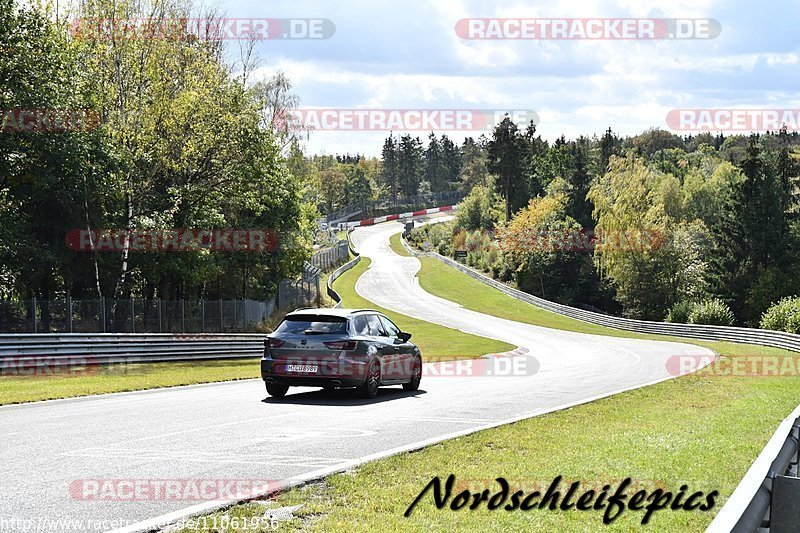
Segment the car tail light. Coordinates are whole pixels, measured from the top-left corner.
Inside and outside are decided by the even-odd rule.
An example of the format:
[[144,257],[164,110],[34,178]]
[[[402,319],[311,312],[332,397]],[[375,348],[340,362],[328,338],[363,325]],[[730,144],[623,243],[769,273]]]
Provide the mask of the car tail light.
[[351,340],[349,341],[338,341],[324,342],[326,347],[332,350],[338,350],[351,351],[356,349],[357,345],[356,341]]
[[285,344],[285,341],[277,339],[271,338],[267,338],[265,341],[265,348],[278,348]]

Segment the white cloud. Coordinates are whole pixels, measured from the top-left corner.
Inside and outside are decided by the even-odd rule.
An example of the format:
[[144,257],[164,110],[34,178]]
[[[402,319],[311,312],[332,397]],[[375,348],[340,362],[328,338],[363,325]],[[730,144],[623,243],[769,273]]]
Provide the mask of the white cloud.
[[[319,43],[269,43],[262,50],[268,63],[257,72],[266,75],[279,68],[288,74],[305,107],[358,108],[420,108],[535,109],[541,117],[540,131],[545,138],[601,133],[609,126],[620,133],[632,133],[663,125],[668,109],[683,107],[788,106],[798,101],[798,47],[785,37],[800,8],[789,0],[767,5],[716,0],[606,0],[591,1],[569,0],[545,4],[517,1],[483,3],[460,0],[420,0],[403,3],[358,1],[324,5],[310,0],[271,1],[269,14],[329,17],[338,24],[335,38]],[[457,36],[454,25],[460,18],[475,17],[633,17],[716,18],[724,30],[714,40],[666,41],[465,41]],[[356,133],[314,133],[308,148],[315,151],[377,154],[386,132]],[[234,0],[253,12],[264,11],[254,0]],[[451,135],[458,139],[476,132]]]

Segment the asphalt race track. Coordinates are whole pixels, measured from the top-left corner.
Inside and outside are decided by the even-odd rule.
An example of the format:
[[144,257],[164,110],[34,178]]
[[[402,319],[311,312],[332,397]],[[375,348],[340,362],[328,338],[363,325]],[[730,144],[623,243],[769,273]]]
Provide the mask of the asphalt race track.
[[[324,392],[317,389],[292,389],[285,399],[267,399],[262,381],[254,380],[154,390],[21,405],[0,408],[0,431],[4,464],[0,484],[0,520],[31,520],[29,531],[64,531],[64,520],[107,521],[83,524],[85,530],[96,524],[101,530],[126,525],[133,530],[179,516],[184,509],[203,504],[197,500],[153,498],[119,501],[85,500],[73,487],[86,487],[84,480],[276,480],[287,484],[339,469],[358,462],[453,435],[541,413],[671,377],[666,362],[670,356],[687,354],[710,355],[708,350],[687,344],[612,338],[550,330],[475,313],[424,292],[413,277],[420,265],[416,258],[396,256],[388,247],[388,236],[403,229],[397,222],[356,229],[352,238],[363,255],[372,258],[372,267],[357,283],[358,292],[378,305],[429,321],[512,343],[529,350],[526,354],[503,360],[485,359],[471,367],[461,367],[458,376],[430,376],[443,370],[427,368],[419,392],[404,392],[400,387],[382,388],[376,401],[361,400],[349,391]],[[77,530],[81,523],[72,523],[68,530]]]

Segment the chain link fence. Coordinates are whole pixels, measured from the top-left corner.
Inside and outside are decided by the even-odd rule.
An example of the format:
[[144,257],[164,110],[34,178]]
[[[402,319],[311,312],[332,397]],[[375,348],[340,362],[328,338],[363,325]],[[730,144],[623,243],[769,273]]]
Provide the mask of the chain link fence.
[[169,333],[240,332],[247,331],[268,318],[276,309],[275,297],[266,302],[246,299],[242,300],[187,300],[133,299],[58,299],[42,300],[33,298],[29,300],[0,302],[0,332],[5,333]]
[[291,309],[300,307],[315,306],[319,307],[321,304],[320,277],[321,269],[305,261],[303,273],[300,278],[295,280],[283,280],[279,283],[277,303],[281,309]]
[[0,301],[0,333],[219,333],[252,331],[256,325],[265,321],[279,309],[321,305],[320,272],[338,267],[349,259],[348,241],[344,240],[331,247],[319,250],[312,255],[311,262],[306,262],[300,279],[280,281],[276,293],[269,301],[241,300],[195,300],[127,299],[39,299]]
[[343,264],[349,260],[349,249],[347,240],[343,240],[330,247],[318,250],[311,256],[311,264],[318,269],[325,271],[335,268]]

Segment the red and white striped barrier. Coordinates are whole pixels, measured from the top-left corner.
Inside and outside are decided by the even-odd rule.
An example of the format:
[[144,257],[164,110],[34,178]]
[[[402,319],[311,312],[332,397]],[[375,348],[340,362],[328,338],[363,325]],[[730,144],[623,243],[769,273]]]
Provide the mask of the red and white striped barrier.
[[347,223],[347,228],[372,225],[394,220],[406,219],[421,216],[442,212],[452,211],[457,209],[457,205],[449,205],[398,214],[387,215],[379,217],[371,218]]

